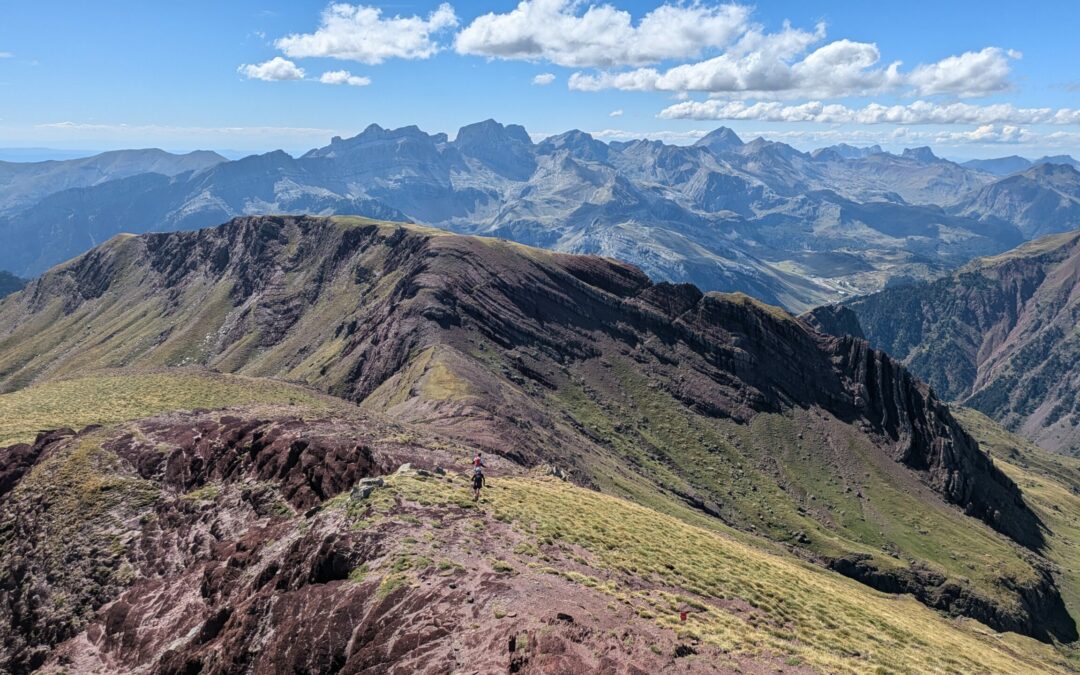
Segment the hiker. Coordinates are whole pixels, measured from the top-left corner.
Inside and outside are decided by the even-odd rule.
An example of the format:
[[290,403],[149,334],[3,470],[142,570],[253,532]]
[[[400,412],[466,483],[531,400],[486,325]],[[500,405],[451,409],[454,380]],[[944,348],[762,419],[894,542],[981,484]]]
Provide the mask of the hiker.
[[472,484],[474,495],[474,502],[479,500],[480,492],[481,488],[485,486],[486,478],[483,473],[483,469],[487,467],[482,458],[482,453],[478,451],[473,459],[473,471]]
[[474,502],[479,500],[481,488],[485,486],[486,479],[482,470],[482,465],[475,467],[472,480],[472,485],[474,496]]

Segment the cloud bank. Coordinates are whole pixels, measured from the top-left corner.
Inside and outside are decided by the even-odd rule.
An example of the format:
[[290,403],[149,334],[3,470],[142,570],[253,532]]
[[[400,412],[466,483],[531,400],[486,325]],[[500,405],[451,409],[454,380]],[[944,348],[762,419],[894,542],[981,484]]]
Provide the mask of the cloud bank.
[[870,125],[883,124],[905,125],[936,124],[948,125],[959,124],[985,125],[990,124],[1042,124],[1065,125],[1080,124],[1080,109],[1022,108],[1009,104],[975,105],[961,102],[940,104],[924,100],[890,106],[874,103],[859,108],[813,101],[796,105],[787,105],[773,101],[746,102],[711,99],[706,101],[684,101],[671,105],[660,112],[659,117],[667,119],[722,120],[747,120],[777,122],[803,122]]

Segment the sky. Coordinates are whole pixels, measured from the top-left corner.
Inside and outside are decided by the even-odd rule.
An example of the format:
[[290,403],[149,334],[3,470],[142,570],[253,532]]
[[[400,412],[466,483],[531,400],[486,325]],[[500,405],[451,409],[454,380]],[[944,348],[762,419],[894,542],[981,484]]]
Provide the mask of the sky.
[[29,2],[6,0],[0,19],[0,147],[218,149],[240,154],[281,148],[294,153],[326,144],[332,135],[353,136],[373,122],[388,128],[412,125],[453,136],[462,125],[489,118],[522,125],[536,138],[576,128],[608,141],[645,137],[686,144],[719,126],[730,126],[746,140],[761,135],[805,150],[835,143],[880,144],[888,151],[929,144],[942,156],[960,158],[1080,153],[1080,40],[1080,2],[943,1],[863,2],[762,1],[757,4],[625,2],[591,4],[552,0],[498,3],[424,2],[369,5],[297,1],[163,2]]

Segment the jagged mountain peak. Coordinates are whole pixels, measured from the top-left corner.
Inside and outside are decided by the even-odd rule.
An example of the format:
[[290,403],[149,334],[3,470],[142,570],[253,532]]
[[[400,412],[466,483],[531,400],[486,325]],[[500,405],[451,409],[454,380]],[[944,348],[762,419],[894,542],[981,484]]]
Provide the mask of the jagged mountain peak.
[[712,152],[722,153],[738,149],[744,145],[743,141],[732,129],[722,126],[710,132],[706,135],[695,142],[694,145],[709,148]]
[[1075,166],[1069,163],[1042,162],[1035,164],[1023,173],[1033,178],[1040,179],[1058,179],[1073,180],[1080,179],[1080,173]]
[[575,158],[590,161],[607,161],[610,150],[607,144],[597,140],[591,135],[585,132],[575,129],[544,139],[537,147],[538,154],[549,154],[559,151],[565,151]]
[[465,156],[473,158],[502,177],[514,180],[526,180],[537,169],[533,143],[524,127],[515,124],[503,125],[492,119],[483,121],[462,127],[454,140],[450,145]]
[[533,145],[531,138],[523,126],[515,124],[504,125],[490,118],[483,121],[467,125],[460,128],[454,141],[459,147],[466,147],[475,143],[498,142],[512,142],[521,143],[529,146]]
[[[487,336],[503,349],[522,350],[546,373],[548,357],[562,363],[584,362],[610,351],[613,359],[623,343],[650,344],[647,336],[657,330],[676,342],[704,342],[693,353],[668,358],[650,372],[687,406],[745,422],[762,413],[780,414],[794,406],[819,406],[846,423],[859,418],[889,441],[887,454],[923,472],[942,495],[1029,545],[1037,545],[1039,532],[1025,529],[1025,512],[1012,501],[1009,484],[1001,475],[974,491],[967,482],[993,473],[939,403],[885,355],[810,331],[783,311],[741,295],[701,294],[696,288],[654,284],[635,267],[600,258],[560,254],[499,242],[362,219],[285,217],[240,217],[216,229],[118,238],[49,273],[0,305],[0,318],[9,330],[28,325],[50,295],[63,296],[75,317],[79,306],[105,304],[120,312],[147,305],[160,292],[178,293],[198,280],[213,280],[200,294],[220,287],[228,295],[159,311],[164,340],[127,355],[131,363],[183,357],[214,367],[243,370],[256,353],[261,367],[308,373],[309,383],[360,402],[376,394],[422,349],[461,347],[454,335],[461,331]],[[311,345],[340,339],[344,325],[355,325],[334,366],[310,371]],[[36,364],[52,359],[52,369],[64,367],[62,344],[11,370],[0,361],[1,386],[35,372]],[[514,428],[500,427],[498,433],[535,461],[555,451],[541,438],[522,437]],[[304,303],[296,304],[281,285],[284,274],[308,277]],[[195,325],[217,337],[189,352],[185,335]],[[647,314],[678,305],[671,325],[655,326]],[[973,474],[964,478],[939,465],[959,458]],[[249,334],[258,336],[258,352],[236,352]],[[186,314],[213,311],[213,327]],[[342,315],[342,299],[355,296],[354,307]],[[926,409],[910,420],[912,400]],[[361,292],[338,285],[346,276]],[[475,287],[489,288],[481,299],[471,295]],[[941,442],[953,448],[950,454],[940,454]],[[395,280],[377,292],[383,278]],[[887,371],[890,384],[875,379]],[[615,333],[604,327],[626,324]],[[632,327],[638,337],[621,335]],[[337,318],[322,315],[333,307]],[[118,332],[109,341],[128,339]]]
[[922,146],[913,148],[907,148],[903,150],[901,157],[913,160],[920,163],[931,163],[945,161],[936,155],[929,146]]
[[[236,374],[286,378],[359,404],[363,409],[499,455],[499,461],[523,471],[546,464],[561,467],[576,482],[634,500],[651,499],[802,550],[810,558],[883,590],[909,592],[929,605],[1044,638],[1074,639],[1053,580],[1033,562],[1045,547],[1044,535],[1016,485],[987,458],[930,390],[891,358],[856,339],[823,335],[779,309],[739,294],[703,293],[690,284],[654,283],[637,268],[607,258],[556,253],[489,238],[465,237],[423,227],[346,217],[264,216],[238,218],[213,229],[119,237],[46,274],[0,304],[0,387],[9,388],[101,367],[203,366]],[[960,569],[948,546],[907,546],[925,539],[979,541],[979,551],[1009,561],[1007,582],[998,568]],[[294,475],[288,483],[320,498],[320,483]],[[341,456],[321,441],[304,447]],[[869,529],[859,513],[876,514]],[[298,448],[284,437],[277,449]]]
[[814,150],[810,156],[816,160],[826,160],[830,161],[841,160],[858,159],[878,154],[882,154],[883,151],[880,145],[874,145],[862,147],[855,146],[844,143],[841,143]]
[[1080,161],[1077,160],[1070,155],[1056,155],[1054,156],[1045,156],[1035,160],[1034,164],[1062,164],[1071,166],[1075,168],[1080,168]]
[[[320,148],[314,149],[303,155],[303,159],[318,158],[338,158],[377,143],[406,139],[432,145],[440,140],[438,136],[433,136],[428,134],[415,125],[410,125],[394,129],[386,129],[377,124],[372,123],[356,136],[345,138],[338,136],[332,137],[330,145]],[[445,136],[441,139],[445,142]]]

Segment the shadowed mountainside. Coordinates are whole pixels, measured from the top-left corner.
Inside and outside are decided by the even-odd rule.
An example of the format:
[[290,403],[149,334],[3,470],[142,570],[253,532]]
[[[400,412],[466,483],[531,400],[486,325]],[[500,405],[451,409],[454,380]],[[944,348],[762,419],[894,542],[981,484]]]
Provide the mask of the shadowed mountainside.
[[844,303],[855,319],[844,325],[825,323],[841,310],[831,307],[812,311],[819,327],[835,334],[848,333],[857,323],[871,344],[899,358],[945,398],[976,408],[1045,448],[1067,453],[1080,452],[1080,434],[1078,430],[1080,372],[1074,367],[1080,355],[1080,342],[1075,329],[1080,316],[1080,234],[1072,232],[1036,240],[1007,253],[975,261],[952,276],[933,282],[894,288]]
[[0,270],[0,298],[22,289],[25,285],[25,281],[8,272]]

